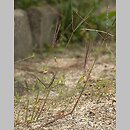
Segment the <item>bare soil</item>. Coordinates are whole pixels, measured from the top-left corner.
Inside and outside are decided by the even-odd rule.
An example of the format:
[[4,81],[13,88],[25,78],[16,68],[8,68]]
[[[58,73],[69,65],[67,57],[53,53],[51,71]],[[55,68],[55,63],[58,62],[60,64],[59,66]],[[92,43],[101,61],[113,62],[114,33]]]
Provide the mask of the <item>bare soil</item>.
[[[35,58],[20,62],[15,64],[15,91],[20,92],[20,99],[15,105],[15,130],[37,130],[38,126],[45,123],[49,120],[53,119],[54,116],[60,111],[66,108],[65,112],[71,111],[78,96],[82,88],[76,88],[76,84],[83,74],[84,72],[84,62],[85,48],[81,47],[80,48],[76,48],[68,50],[62,51],[58,53],[55,52],[50,54],[48,52],[46,56],[36,56]],[[96,47],[94,54],[99,55],[95,65],[90,76],[88,85],[87,85],[85,90],[76,108],[72,114],[67,116],[52,123],[43,128],[39,129],[40,130],[116,130],[116,106],[115,108],[116,103],[115,92],[116,91],[115,84],[115,76],[116,70],[115,59],[115,55],[113,51],[115,49],[113,46],[109,48],[113,50],[111,51],[104,48],[100,48],[101,52],[99,53]],[[56,80],[60,81],[61,76],[64,82],[63,93],[61,95],[54,89],[50,92],[45,109],[44,109],[39,118],[39,121],[34,122],[27,125],[25,120],[26,112],[26,100],[27,94],[24,89],[24,82],[26,79],[29,85],[34,85],[37,79],[31,74],[35,75],[44,81],[48,81],[49,82],[52,76],[50,72],[53,71],[56,75]],[[35,99],[36,92],[29,93],[29,99],[30,103],[29,108],[28,115],[31,115],[32,111],[33,102]],[[89,57],[86,67],[86,71],[92,65],[94,58],[93,51]],[[39,104],[43,102],[45,95],[41,92],[39,95]],[[62,89],[62,83],[60,90]],[[104,54],[104,49],[106,49],[105,52]]]

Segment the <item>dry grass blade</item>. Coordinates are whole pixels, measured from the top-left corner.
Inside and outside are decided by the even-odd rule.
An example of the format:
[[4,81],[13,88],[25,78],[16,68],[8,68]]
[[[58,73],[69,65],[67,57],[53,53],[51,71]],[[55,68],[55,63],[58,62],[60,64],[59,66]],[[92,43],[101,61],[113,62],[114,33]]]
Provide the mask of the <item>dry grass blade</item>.
[[27,123],[28,114],[29,106],[29,90],[27,81],[25,79],[25,83],[27,92],[27,103],[26,110],[25,119],[25,123]]
[[85,82],[82,90],[75,104],[74,105],[74,106],[71,112],[69,113],[72,114],[76,107],[85,89],[87,84],[90,77],[90,75],[96,62],[97,58],[96,57],[90,69],[89,70],[86,81]]
[[[79,18],[83,20],[84,19],[78,12],[74,11],[74,12]],[[89,26],[90,26],[88,22],[86,20],[85,23]]]
[[[108,38],[109,34],[108,36],[108,32],[110,32],[111,28],[116,22],[116,18],[115,18],[112,23],[111,26],[110,25],[108,29],[107,27],[107,32],[104,39],[103,40],[101,44],[102,46]],[[109,1],[107,1],[107,13],[109,9],[108,10],[109,6]],[[107,19],[108,19],[108,18],[107,17]]]
[[[80,17],[83,21],[83,17],[78,14],[78,12],[74,12]],[[98,32],[97,32],[99,36],[103,39],[103,36]],[[85,21],[86,24],[90,27],[91,27],[87,21]]]
[[56,46],[57,38],[58,34],[60,30],[61,24],[60,25],[58,19],[56,25],[56,26],[53,38],[52,42],[52,46],[55,47]]
[[33,110],[31,118],[31,122],[32,122],[34,118],[34,114],[36,109],[37,102],[38,103],[39,91],[38,92],[36,96],[35,102],[34,103]]
[[85,69],[87,62],[89,54],[90,46],[90,42],[87,44],[86,42],[86,49],[85,58],[84,65],[84,69]]
[[76,103],[75,103],[73,108],[69,113],[65,114],[64,115],[64,110],[60,112],[62,113],[59,113],[58,117],[56,114],[55,117],[53,120],[46,122],[48,123],[43,124],[36,129],[37,130],[41,129],[41,128],[45,127],[50,124],[55,122],[56,121],[65,117],[73,113],[82,95],[85,89],[87,84],[90,77],[90,75],[92,71],[94,66],[97,59],[96,57],[90,69],[89,70],[89,74],[88,72],[87,78],[85,82],[82,90],[78,98],[77,99]]
[[[103,46],[105,42],[108,38],[109,37],[109,33],[108,33],[111,29],[109,26],[107,33],[104,34],[106,34],[104,38],[103,39],[103,40],[100,45],[101,46]],[[106,47],[109,52],[113,55],[114,55],[110,49],[109,50],[106,43]],[[115,18],[112,23],[111,25],[113,25],[111,27],[115,24],[116,20],[116,18]],[[114,35],[113,36],[114,38]]]
[[[78,15],[76,16],[80,16],[78,17],[81,18],[83,21],[83,17],[78,14],[78,12],[74,12]],[[103,39],[103,36],[98,32],[97,32],[99,36]],[[89,25],[87,26],[91,27],[87,21],[85,21],[86,25]]]
[[44,103],[43,103],[41,108],[38,113],[38,115],[35,115],[36,120],[38,120],[38,119],[40,116],[44,108],[47,101],[47,99],[49,95],[52,88],[51,87],[55,79],[55,74],[54,74],[48,86],[49,89],[45,98]]
[[41,80],[39,77],[32,73],[29,73],[36,78],[46,89],[47,87],[47,85],[42,81]]
[[67,48],[73,36],[73,35],[78,28],[87,20],[94,9],[95,8],[92,8],[86,17],[81,20],[81,21],[76,27],[71,34],[71,35],[66,46],[66,48]]
[[14,62],[15,64],[20,62],[25,61],[31,59],[35,57],[35,54],[33,54],[33,55],[20,60],[18,60]]
[[112,26],[116,23],[116,17],[113,21]]
[[100,30],[92,29],[80,29],[83,31],[92,31],[102,33],[107,34],[108,37],[108,35],[112,37],[114,36],[114,35],[110,33]]

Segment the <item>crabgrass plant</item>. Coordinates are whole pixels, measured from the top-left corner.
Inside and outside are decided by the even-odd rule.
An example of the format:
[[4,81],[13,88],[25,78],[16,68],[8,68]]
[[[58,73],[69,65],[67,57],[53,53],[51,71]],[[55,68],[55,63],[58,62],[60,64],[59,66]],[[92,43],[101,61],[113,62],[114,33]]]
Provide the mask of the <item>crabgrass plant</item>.
[[[22,125],[24,125],[32,130],[38,130],[42,129],[50,124],[54,123],[55,122],[60,119],[64,118],[69,115],[72,115],[78,104],[84,92],[89,85],[89,82],[90,76],[92,72],[97,59],[98,59],[98,55],[97,54],[91,65],[86,67],[87,62],[89,58],[90,52],[91,48],[92,50],[92,45],[90,40],[89,39],[89,44],[86,43],[85,56],[84,61],[84,68],[83,72],[81,76],[75,84],[72,90],[68,90],[68,88],[65,83],[65,76],[57,77],[57,73],[53,72],[54,71],[49,72],[49,71],[45,73],[47,74],[48,72],[51,76],[48,78],[44,78],[44,79],[33,73],[29,73],[35,80],[35,85],[34,85],[37,90],[34,90],[36,91],[32,93],[32,91],[27,79],[25,81],[25,86],[27,93],[22,100],[19,97],[17,93],[17,98],[15,98],[17,101],[15,105],[15,110],[20,104],[21,109],[16,112],[15,113],[15,127]],[[71,23],[73,30],[70,35],[67,42],[66,47],[68,47],[75,32],[80,28],[82,24],[88,24],[87,20],[93,11],[93,9],[91,9],[87,16],[84,17],[80,16],[76,11],[78,18],[79,16],[81,20],[74,29],[73,24],[74,20],[72,15]],[[102,30],[84,28],[79,31],[84,31],[95,32],[101,35],[100,33],[104,33],[106,37],[102,39],[104,43],[108,36],[110,37],[114,35],[110,33]],[[33,57],[34,57],[34,55],[32,56],[24,59],[20,61],[18,61],[18,63],[29,59]],[[55,31],[54,38],[57,38],[58,32]],[[98,90],[101,85],[100,81],[99,83],[98,81]],[[38,123],[38,125],[33,126],[32,124]],[[59,104],[60,108],[61,109],[56,109]],[[56,39],[54,39],[53,44],[55,44]],[[71,105],[70,107],[70,101],[73,105],[74,106]],[[59,27],[57,24],[57,26],[59,32]],[[86,41],[86,37],[84,40]],[[88,38],[87,41],[88,43]]]

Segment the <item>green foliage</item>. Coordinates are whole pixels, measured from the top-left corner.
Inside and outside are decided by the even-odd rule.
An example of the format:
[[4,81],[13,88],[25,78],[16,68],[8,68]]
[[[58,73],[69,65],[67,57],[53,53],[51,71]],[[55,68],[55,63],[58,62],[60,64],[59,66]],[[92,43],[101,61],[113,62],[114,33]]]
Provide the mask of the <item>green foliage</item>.
[[115,25],[112,26],[114,20],[116,16],[116,11],[111,11],[109,12],[108,21],[106,19],[106,12],[104,12],[100,14],[95,17],[95,15],[91,16],[89,19],[89,23],[91,23],[94,28],[102,30],[106,29],[106,22],[108,22],[108,26],[107,24],[108,28],[109,28],[113,31],[115,31]]
[[25,9],[31,6],[35,6],[33,5],[37,6],[43,1],[41,0],[14,0],[14,7],[16,8],[20,8]]
[[62,5],[62,12],[64,16],[63,19],[64,23],[63,21],[63,29],[66,29],[68,27],[72,20],[72,4],[71,0],[68,2],[64,4],[66,5]]
[[[89,28],[101,30],[106,31],[112,32],[110,33],[115,34],[115,25],[116,24],[112,25],[114,20],[115,20],[116,15],[116,11],[108,11],[107,13],[107,5],[108,7],[109,3],[103,3],[103,1],[101,0],[82,0],[82,2],[78,0],[69,0],[63,1],[59,0],[58,6],[57,3],[55,3],[58,7],[61,12],[62,16],[61,20],[61,24],[62,26],[60,31],[61,33],[60,41],[62,41],[67,42],[71,35],[74,30],[78,25],[89,13],[92,8],[93,10],[90,14],[87,20],[80,25],[73,34],[71,41],[73,43],[82,41],[84,37],[81,32],[81,29],[84,28]],[[100,38],[97,32],[92,32],[88,33],[90,34],[89,36],[91,40],[95,40],[97,37]],[[102,12],[100,12],[101,7],[106,9]],[[106,17],[108,12],[108,20]],[[96,13],[99,12],[101,13]],[[110,30],[105,30],[108,29]]]
[[[83,28],[88,28],[101,30],[105,31],[109,31],[111,33],[115,35],[116,31],[115,23],[114,25],[113,22],[115,19],[116,15],[116,11],[112,11],[110,10],[107,12],[107,6],[109,5],[108,0],[105,4],[103,0],[81,0],[83,1],[75,0],[15,0],[15,8],[21,8],[25,9],[31,6],[38,6],[44,4],[48,4],[55,7],[59,10],[61,18],[59,22],[59,24],[61,24],[60,30],[59,31],[57,41],[61,44],[67,43],[69,38],[70,38],[72,33],[74,30],[78,25],[89,13],[92,8],[93,10],[90,14],[87,20],[84,21],[75,31],[71,39],[71,43],[83,42],[84,35],[82,35],[81,30]],[[95,40],[100,37],[97,32],[89,32],[89,36],[91,40],[91,41]],[[102,8],[105,11],[101,11]],[[107,14],[108,12],[108,20],[107,18]]]
[[[77,29],[78,24],[83,20],[75,13],[77,12],[80,16],[84,18],[86,16],[87,16],[91,8],[91,4],[92,5],[94,4],[94,0],[88,1],[90,2],[83,0],[82,2],[77,0],[68,0],[63,4],[64,3],[59,4],[61,5],[59,6],[62,14],[62,20],[61,22],[63,26],[62,25],[61,32],[63,32],[64,34],[64,40],[68,41],[68,40],[70,37],[73,31],[75,30],[75,31],[71,40],[71,42],[75,42],[82,41],[82,36],[80,30],[83,26],[84,28],[84,24],[81,24]],[[64,32],[64,30],[66,30],[65,34]]]

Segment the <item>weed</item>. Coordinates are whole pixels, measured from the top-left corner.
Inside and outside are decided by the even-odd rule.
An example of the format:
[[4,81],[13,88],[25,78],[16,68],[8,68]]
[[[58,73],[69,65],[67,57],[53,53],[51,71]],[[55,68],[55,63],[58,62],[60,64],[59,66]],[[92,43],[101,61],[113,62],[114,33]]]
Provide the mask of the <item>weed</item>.
[[[43,66],[42,70],[38,71],[38,74],[33,72],[27,73],[36,80],[30,85],[27,79],[25,81],[26,95],[22,97],[16,92],[15,99],[15,106],[20,105],[21,110],[24,110],[24,114],[20,111],[14,116],[16,117],[15,122],[15,127],[20,124],[24,124],[32,130],[34,129],[37,130],[41,129],[55,122],[60,119],[62,119],[69,115],[72,115],[76,108],[83,95],[87,95],[87,98],[93,99],[97,99],[97,103],[102,98],[107,96],[111,90],[114,91],[112,94],[116,93],[115,92],[115,84],[115,80],[110,81],[109,79],[97,80],[91,80],[91,74],[98,58],[103,55],[108,54],[110,59],[107,59],[109,61],[111,59],[115,59],[115,53],[110,46],[103,44],[108,38],[108,36],[114,36],[108,31],[103,31],[104,27],[98,23],[100,23],[99,18],[104,19],[104,13],[94,20],[90,18],[92,18],[95,16],[94,12],[97,7],[94,0],[92,2],[84,0],[80,4],[77,0],[67,1],[63,0],[61,3],[61,0],[51,0],[49,4],[54,4],[59,3],[57,5],[60,9],[62,16],[60,23],[58,20],[56,27],[54,37],[52,42],[53,48],[46,44],[42,52],[46,57],[49,53],[54,56],[54,60],[58,67],[57,59],[55,57],[60,54],[66,50],[71,51],[74,56],[74,51],[73,46],[77,46],[80,51],[80,46],[77,44],[69,44],[74,42],[78,42],[79,37],[85,42],[86,48],[84,48],[84,59],[82,59],[84,63],[83,67],[79,67],[82,71],[81,75],[74,85],[70,88],[66,84],[66,79],[64,75],[60,76],[58,75],[58,71],[50,70],[47,66]],[[92,41],[96,39],[97,35],[100,35],[104,41],[100,44],[93,45]],[[85,5],[89,5],[94,4],[94,8],[88,9],[85,14],[84,12]],[[31,58],[35,58],[35,55],[16,62],[17,63],[25,62]],[[35,128],[32,127],[32,124],[43,122]],[[88,63],[90,56],[92,56],[93,63]],[[111,12],[111,19],[115,16],[115,12]],[[23,6],[26,8],[31,5],[27,4]],[[25,115],[23,120],[21,119],[21,115]],[[62,44],[57,44],[57,42],[64,43]],[[77,10],[81,7],[84,7],[80,10]],[[90,33],[86,33],[87,30]],[[77,55],[81,57],[81,54]],[[102,33],[105,35],[103,37]],[[97,4],[101,4],[100,2]],[[23,98],[23,100],[19,99]],[[97,27],[94,26],[97,25]],[[89,28],[86,27],[89,26]]]

